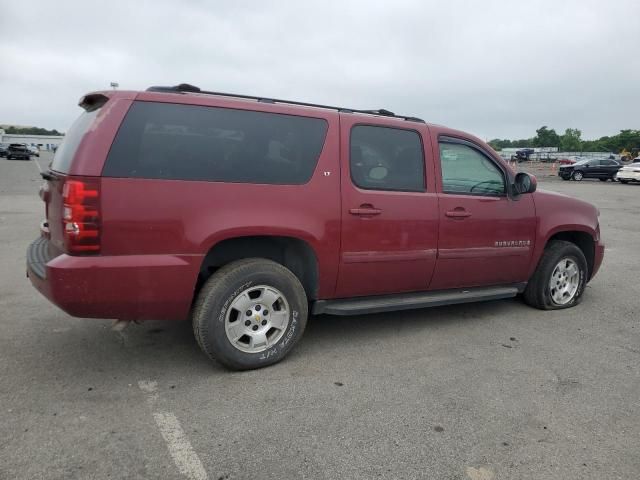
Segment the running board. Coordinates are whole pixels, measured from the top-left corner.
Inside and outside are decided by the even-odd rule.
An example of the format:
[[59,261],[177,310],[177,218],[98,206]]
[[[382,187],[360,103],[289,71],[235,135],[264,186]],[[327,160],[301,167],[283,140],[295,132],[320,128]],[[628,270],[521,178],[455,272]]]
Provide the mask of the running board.
[[422,292],[375,296],[330,300],[319,300],[314,303],[312,309],[312,314],[353,315],[432,307],[473,302],[502,299],[514,297],[523,291],[527,284],[514,284],[514,285],[465,289],[445,290],[429,292]]

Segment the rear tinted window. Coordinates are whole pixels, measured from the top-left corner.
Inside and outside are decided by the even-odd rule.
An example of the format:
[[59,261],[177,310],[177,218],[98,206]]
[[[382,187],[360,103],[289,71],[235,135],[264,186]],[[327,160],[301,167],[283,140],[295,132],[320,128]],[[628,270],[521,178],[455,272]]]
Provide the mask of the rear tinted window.
[[232,109],[149,102],[135,102],[129,110],[112,146],[103,172],[104,176],[256,183],[271,184],[304,184],[311,178],[323,146],[328,123],[321,119]]
[[82,113],[69,129],[65,135],[64,139],[56,151],[54,158],[52,162],[51,169],[63,173],[68,173],[74,155],[84,135],[88,130],[100,110],[94,110],[94,111]]

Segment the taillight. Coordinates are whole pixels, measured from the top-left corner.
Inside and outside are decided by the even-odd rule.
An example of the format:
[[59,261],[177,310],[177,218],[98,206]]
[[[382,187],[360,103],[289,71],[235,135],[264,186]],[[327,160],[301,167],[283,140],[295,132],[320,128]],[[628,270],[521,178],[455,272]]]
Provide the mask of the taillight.
[[65,248],[68,253],[98,253],[100,249],[100,189],[99,179],[85,179],[81,180],[69,179],[64,183],[62,192],[63,200],[63,233]]

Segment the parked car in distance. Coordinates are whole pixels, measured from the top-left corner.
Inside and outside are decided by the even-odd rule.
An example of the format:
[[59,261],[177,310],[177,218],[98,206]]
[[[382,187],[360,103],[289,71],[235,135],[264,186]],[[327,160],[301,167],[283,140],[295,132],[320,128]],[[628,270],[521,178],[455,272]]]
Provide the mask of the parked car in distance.
[[626,184],[632,182],[640,182],[640,161],[638,162],[629,164],[622,167],[617,173],[615,179],[621,183]]
[[27,277],[46,298],[73,316],[117,319],[122,324],[135,320],[191,320],[197,342],[206,355],[235,370],[265,367],[284,358],[304,333],[308,314],[353,315],[506,298],[521,294],[528,305],[545,310],[573,307],[581,301],[586,285],[598,271],[604,255],[597,209],[587,202],[551,192],[537,191],[535,176],[515,172],[485,142],[469,134],[384,110],[358,110],[267,98],[209,92],[184,84],[174,87],[152,87],[146,91],[106,91],[87,94],[80,101],[83,112],[69,129],[39,189],[45,215],[40,235],[27,249]]
[[7,150],[7,159],[9,160],[16,159],[29,160],[31,156],[31,153],[25,144],[10,144]]
[[515,155],[512,156],[512,160],[514,160],[518,162],[518,163],[525,162],[530,160],[530,156],[535,152],[535,150],[531,148],[522,148],[524,149],[517,150],[515,154]]
[[563,165],[558,168],[558,175],[564,180],[568,180],[572,179],[576,181],[580,181],[584,178],[596,178],[602,181],[613,180],[617,172],[623,166],[615,160],[605,159],[591,159],[589,160],[583,160],[570,165]]
[[7,155],[9,144],[1,143],[0,144],[0,157],[6,157]]
[[31,154],[32,155],[38,157],[40,156],[40,152],[38,147],[31,145],[26,145],[27,148]]
[[557,163],[560,165],[571,165],[575,163],[576,163],[577,159],[568,157],[558,158]]

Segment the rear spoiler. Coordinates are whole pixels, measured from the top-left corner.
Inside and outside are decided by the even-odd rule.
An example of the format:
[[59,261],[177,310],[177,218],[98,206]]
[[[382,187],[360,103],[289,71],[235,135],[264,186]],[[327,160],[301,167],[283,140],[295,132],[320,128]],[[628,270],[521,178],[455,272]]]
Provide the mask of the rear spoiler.
[[96,110],[102,107],[109,99],[109,97],[103,93],[92,93],[84,96],[80,98],[78,105],[86,111],[89,112]]

